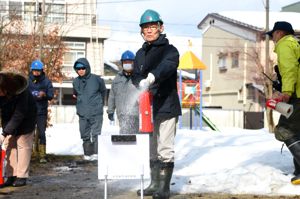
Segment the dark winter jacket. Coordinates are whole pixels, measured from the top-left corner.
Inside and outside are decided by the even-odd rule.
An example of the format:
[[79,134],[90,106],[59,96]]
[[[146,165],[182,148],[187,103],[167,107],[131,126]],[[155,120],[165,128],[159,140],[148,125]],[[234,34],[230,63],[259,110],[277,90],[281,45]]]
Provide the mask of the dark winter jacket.
[[0,97],[1,119],[2,117],[1,123],[2,121],[3,135],[5,136],[9,134],[17,136],[27,134],[33,132],[35,128],[37,116],[37,106],[36,101],[31,93],[28,88],[28,83],[27,79],[23,76],[19,74],[11,72],[2,71],[1,73],[5,73],[11,77],[16,84],[17,91],[15,96],[14,94],[10,100],[5,97]]
[[132,81],[134,85],[138,86],[141,80],[147,78],[148,73],[151,72],[155,76],[155,80],[154,84],[149,87],[150,90],[153,94],[153,103],[154,119],[166,119],[181,115],[181,108],[177,91],[177,68],[179,64],[179,52],[174,46],[170,45],[168,40],[165,34],[161,34],[157,40],[150,44],[147,42],[144,43],[142,47],[136,54],[134,65],[134,69],[132,73]]
[[95,115],[98,115],[103,114],[103,104],[106,94],[106,89],[104,81],[98,75],[92,74],[91,73],[89,62],[84,58],[79,58],[74,64],[74,69],[77,73],[77,71],[75,67],[77,63],[82,63],[86,68],[86,72],[84,76],[79,76],[74,79],[73,84],[73,92],[77,99],[77,104],[76,106],[78,115],[83,117],[90,118]]
[[28,89],[29,87],[30,92],[37,91],[42,91],[46,93],[46,94],[44,97],[40,98],[34,98],[37,100],[38,110],[38,114],[47,114],[48,102],[48,100],[52,100],[54,96],[53,88],[51,80],[45,77],[45,73],[43,71],[41,75],[37,80],[35,77],[34,78],[32,71],[31,73],[30,71],[28,80],[29,84]]

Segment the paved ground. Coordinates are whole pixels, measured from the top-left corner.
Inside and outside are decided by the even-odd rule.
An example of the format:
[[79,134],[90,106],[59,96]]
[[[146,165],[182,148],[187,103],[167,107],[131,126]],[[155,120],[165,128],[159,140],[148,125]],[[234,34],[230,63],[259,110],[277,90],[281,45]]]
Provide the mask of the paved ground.
[[[53,161],[49,164],[40,165],[33,160],[31,167],[31,174],[26,186],[18,188],[10,187],[6,187],[0,190],[0,198],[11,199],[41,199],[48,198],[63,199],[72,198],[89,199],[87,198],[96,199],[104,198],[104,181],[97,179],[97,165],[88,164],[77,166],[73,165],[74,159],[49,157]],[[248,195],[237,195],[215,194],[200,193],[194,194],[188,194],[172,193],[171,198],[174,199],[209,199],[207,198],[216,199],[245,199],[256,198],[289,199],[300,199],[299,196],[288,197],[280,196],[274,196],[270,197],[266,196]],[[136,195],[136,191],[129,191],[124,188],[124,184],[118,188],[119,183],[127,183],[128,181],[108,181],[108,199],[137,199],[141,198]],[[143,197],[146,199],[150,199],[153,197]],[[134,182],[138,184],[138,181]]]

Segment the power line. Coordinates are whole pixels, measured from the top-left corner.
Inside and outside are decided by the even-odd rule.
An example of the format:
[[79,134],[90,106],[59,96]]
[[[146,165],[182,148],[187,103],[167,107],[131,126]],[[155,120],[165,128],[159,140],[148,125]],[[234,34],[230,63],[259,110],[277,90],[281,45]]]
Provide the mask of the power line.
[[117,1],[103,2],[98,2],[95,4],[105,4],[108,3],[106,4],[117,3],[123,3],[136,2],[149,1],[153,1],[151,0],[129,0],[125,1]]
[[[98,22],[102,22],[105,21],[109,22],[124,23],[130,23],[139,24],[139,22],[137,21],[126,21],[112,20],[104,20],[98,19]],[[181,24],[175,23],[177,24],[173,23],[167,23],[168,27],[170,25],[178,25],[191,26],[195,26],[195,27],[198,25],[192,24]]]
[[[131,41],[119,40],[109,39],[104,41],[107,42],[105,41],[110,42],[115,42],[130,43],[137,43],[142,44],[142,41]],[[187,46],[188,46],[187,42],[186,44],[180,43],[171,42],[174,44],[184,46],[182,45]],[[200,45],[194,45],[193,43],[193,46],[202,46]]]
[[126,1],[108,1],[102,2],[98,1],[95,3],[88,3],[84,2],[80,3],[69,3],[66,5],[91,5],[106,4],[121,3],[126,3],[137,2],[152,1],[154,0],[128,0]]

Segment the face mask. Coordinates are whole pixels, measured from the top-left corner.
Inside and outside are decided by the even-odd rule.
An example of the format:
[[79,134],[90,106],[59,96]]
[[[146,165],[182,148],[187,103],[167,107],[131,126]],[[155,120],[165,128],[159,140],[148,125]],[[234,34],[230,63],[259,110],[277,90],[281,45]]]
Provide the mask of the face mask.
[[126,70],[131,70],[132,69],[132,65],[130,64],[123,64],[123,69]]

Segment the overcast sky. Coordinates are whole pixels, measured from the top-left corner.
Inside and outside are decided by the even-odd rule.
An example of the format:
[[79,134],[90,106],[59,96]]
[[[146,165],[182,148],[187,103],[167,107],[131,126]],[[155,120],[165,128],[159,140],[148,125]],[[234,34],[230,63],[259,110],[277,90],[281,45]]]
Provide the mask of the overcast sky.
[[[197,29],[197,25],[201,22],[208,13],[216,13],[224,11],[265,11],[265,4],[266,0],[98,0],[98,23],[101,25],[109,25],[111,28],[111,38],[105,41],[104,52],[104,59],[111,61],[118,60],[120,59],[122,53],[127,50],[133,51],[134,53],[142,46],[143,40],[140,34],[139,19],[146,9],[152,9],[158,12],[161,16],[164,23],[165,30],[164,31],[169,39],[170,43],[174,45],[179,51],[181,57],[186,50],[192,50],[201,60],[201,34],[202,34],[201,30]],[[300,0],[269,0],[270,11],[281,11],[281,8],[299,1]],[[189,49],[188,46],[188,39],[192,42],[193,46]]]

